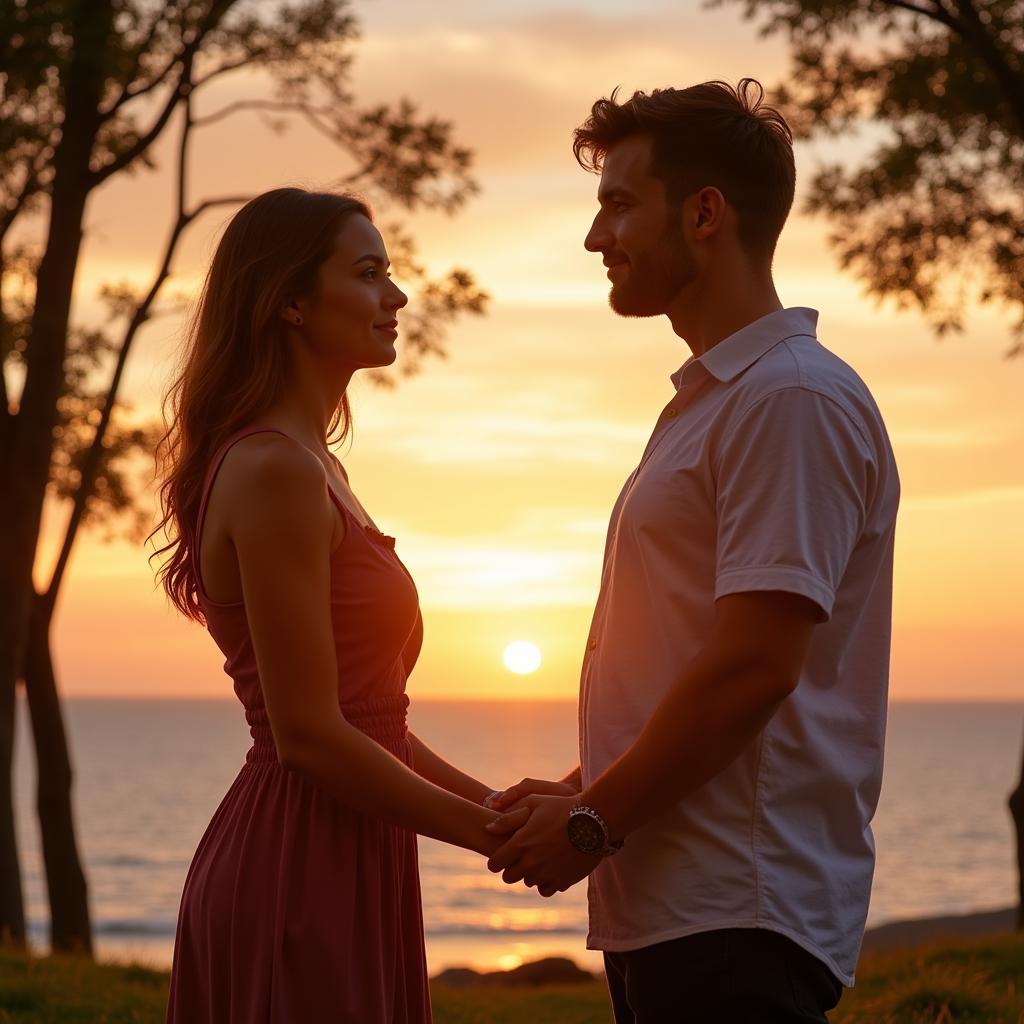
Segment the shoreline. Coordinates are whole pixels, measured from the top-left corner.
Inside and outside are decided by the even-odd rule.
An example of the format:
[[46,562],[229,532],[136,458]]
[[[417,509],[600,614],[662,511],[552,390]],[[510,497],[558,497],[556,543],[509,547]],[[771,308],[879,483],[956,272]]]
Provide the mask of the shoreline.
[[[555,939],[542,943],[540,949],[521,950],[513,966],[472,966],[451,951],[430,974],[432,980],[458,976],[464,986],[482,978],[484,984],[493,984],[504,978],[513,984],[530,983],[527,978],[546,977],[549,971],[553,977],[564,978],[575,970],[591,978],[602,978],[600,952],[585,950],[582,935],[576,940],[563,936],[564,941]],[[928,944],[935,941],[986,938],[1012,933],[1016,930],[1017,907],[1012,906],[996,909],[892,921],[869,928],[864,934],[861,955],[903,950]],[[169,970],[169,956],[161,955],[167,940],[160,940],[161,954],[146,943],[133,942],[105,954],[97,948],[97,962],[107,964],[137,964],[157,970]],[[46,952],[37,946],[33,955],[46,956]],[[567,961],[573,966],[569,971],[565,966]],[[432,942],[427,936],[428,952]],[[106,945],[101,939],[97,946]],[[549,966],[537,968],[537,964]]]
[[872,953],[921,945],[940,939],[984,938],[1016,931],[1017,906],[1000,909],[895,921],[879,925],[866,931],[861,951]]
[[[1016,930],[1017,908],[1013,906],[1002,909],[893,921],[866,930],[860,955],[910,949],[942,940],[980,939],[1009,934]],[[602,977],[602,973],[591,974],[583,969],[570,952],[559,956],[548,956],[505,970],[483,971],[455,964],[431,976],[431,981],[464,986],[476,984],[493,985],[506,981],[518,985],[544,984],[549,978],[557,983],[572,983],[574,973],[581,980]]]

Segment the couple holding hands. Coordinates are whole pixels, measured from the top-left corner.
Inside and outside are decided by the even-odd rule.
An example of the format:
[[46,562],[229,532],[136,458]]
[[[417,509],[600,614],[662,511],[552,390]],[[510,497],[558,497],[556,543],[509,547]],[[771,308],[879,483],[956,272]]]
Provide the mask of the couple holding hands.
[[419,833],[481,853],[508,883],[524,882],[549,898],[588,878],[591,948],[602,950],[616,1024],[822,1022],[854,977],[875,860],[870,824],[880,788],[886,710],[898,474],[881,416],[864,382],[816,338],[816,310],[781,305],[771,275],[772,256],[795,195],[792,132],[753,79],[599,99],[574,137],[576,160],[600,175],[595,216],[583,244],[606,265],[612,310],[625,317],[665,316],[689,350],[646,447],[612,510],[599,595],[581,669],[578,765],[559,781],[525,780],[502,793],[454,768],[408,729],[406,684],[424,638],[416,588],[389,538],[376,528],[328,445],[350,429],[347,387],[356,370],[391,364],[404,295],[388,276],[388,254],[366,206],[356,197],[282,188],[253,199],[232,218],[215,252],[170,399],[174,417],[160,448],[162,526],[171,530],[159,579],[174,604],[213,635],[246,715],[254,743],[198,846],[182,894],[167,1018],[169,1024],[425,1024],[431,1020],[415,837]]

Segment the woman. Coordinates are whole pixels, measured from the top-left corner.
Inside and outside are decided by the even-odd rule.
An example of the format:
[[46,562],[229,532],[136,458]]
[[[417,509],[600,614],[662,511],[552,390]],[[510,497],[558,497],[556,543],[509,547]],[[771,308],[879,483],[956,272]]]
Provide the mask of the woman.
[[322,1021],[374,1024],[430,1022],[415,837],[416,832],[489,855],[505,840],[485,828],[498,815],[482,806],[490,788],[450,766],[407,730],[405,683],[419,653],[423,633],[415,585],[394,551],[394,540],[379,533],[326,445],[337,430],[343,438],[351,425],[346,390],[354,371],[393,363],[399,311],[408,300],[387,274],[388,257],[366,206],[354,197],[287,188],[251,200],[232,220],[217,248],[189,337],[183,366],[169,393],[174,417],[160,448],[162,527],[171,527],[160,581],[181,613],[205,625],[223,653],[254,743],[200,843],[185,882],[177,930],[167,1021],[171,1024],[311,1024]]

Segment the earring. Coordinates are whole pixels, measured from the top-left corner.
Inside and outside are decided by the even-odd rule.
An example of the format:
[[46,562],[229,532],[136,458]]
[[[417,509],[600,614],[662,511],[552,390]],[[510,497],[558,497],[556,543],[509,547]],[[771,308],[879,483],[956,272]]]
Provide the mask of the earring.
[[303,321],[301,316],[296,316],[292,322],[297,326],[301,326]]

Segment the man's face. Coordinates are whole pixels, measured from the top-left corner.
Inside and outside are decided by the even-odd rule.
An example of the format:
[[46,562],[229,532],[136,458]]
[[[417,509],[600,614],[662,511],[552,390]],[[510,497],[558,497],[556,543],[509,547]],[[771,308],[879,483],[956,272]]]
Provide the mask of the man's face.
[[589,251],[601,253],[611,284],[609,303],[615,312],[624,316],[646,317],[664,314],[686,285],[698,277],[698,264],[682,233],[682,220],[679,204],[668,204],[664,182],[650,174],[651,142],[648,136],[638,135],[624,139],[611,148],[604,159],[598,193],[599,210],[583,243]]

